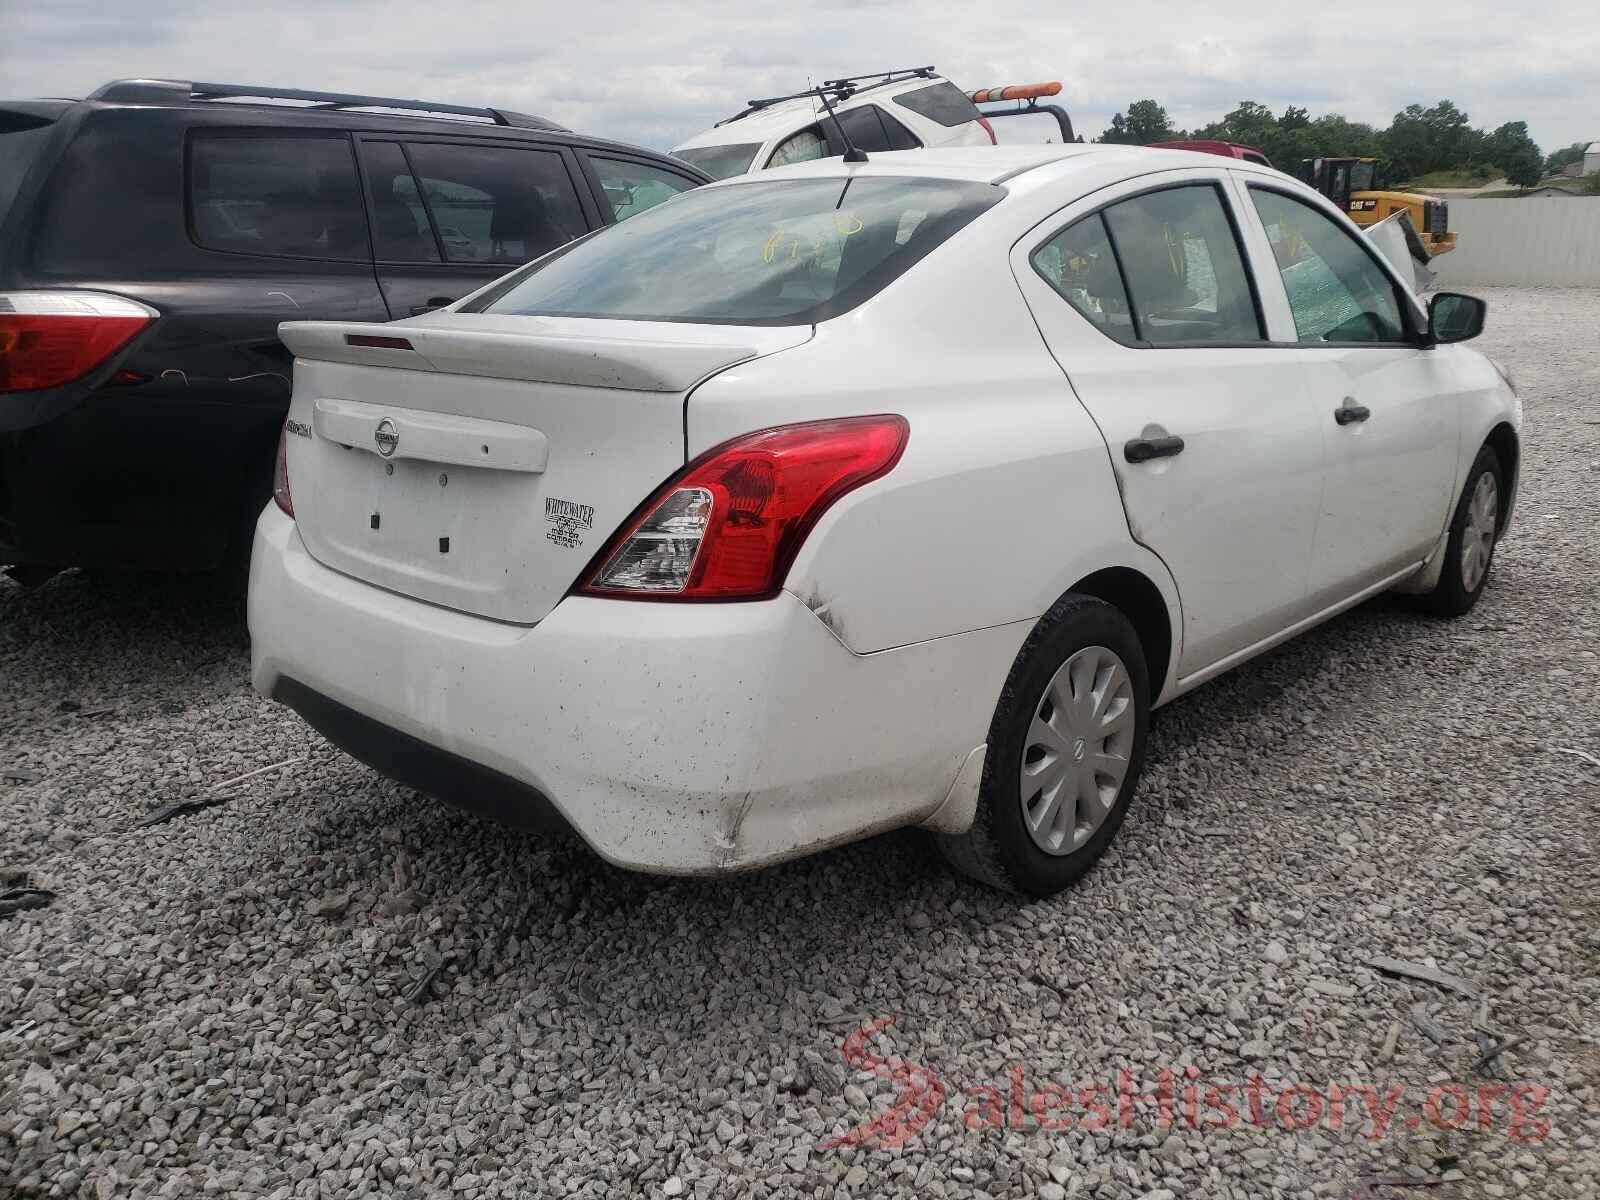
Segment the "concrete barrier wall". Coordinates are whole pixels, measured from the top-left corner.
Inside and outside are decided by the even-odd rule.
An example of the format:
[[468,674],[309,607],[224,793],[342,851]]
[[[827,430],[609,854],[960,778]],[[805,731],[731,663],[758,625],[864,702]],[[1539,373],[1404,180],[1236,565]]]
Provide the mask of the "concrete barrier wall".
[[1545,197],[1448,200],[1450,227],[1458,233],[1458,247],[1430,264],[1437,274],[1441,289],[1457,285],[1566,286],[1600,287],[1600,197]]

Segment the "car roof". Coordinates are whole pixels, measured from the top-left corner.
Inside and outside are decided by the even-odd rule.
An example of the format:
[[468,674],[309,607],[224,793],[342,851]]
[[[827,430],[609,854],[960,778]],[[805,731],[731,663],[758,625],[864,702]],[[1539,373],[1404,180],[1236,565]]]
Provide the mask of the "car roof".
[[[316,92],[262,86],[206,84],[160,79],[130,79],[111,82],[80,101],[54,101],[66,105],[79,104],[95,108],[143,108],[183,112],[204,120],[240,121],[241,117],[258,124],[288,127],[334,127],[362,132],[382,131],[448,133],[453,137],[554,141],[588,150],[620,153],[673,163],[674,167],[710,179],[701,170],[658,151],[574,132],[541,117],[490,107],[480,108],[399,98]],[[23,104],[5,102],[9,108],[23,108]]]
[[[787,136],[828,116],[820,100],[814,96],[799,96],[747,110],[678,144],[674,150],[735,144],[762,144],[775,137]],[[883,104],[899,95],[948,82],[943,76],[928,75],[900,79],[887,83],[865,85],[844,99],[831,101],[835,112],[847,111],[873,103]]]

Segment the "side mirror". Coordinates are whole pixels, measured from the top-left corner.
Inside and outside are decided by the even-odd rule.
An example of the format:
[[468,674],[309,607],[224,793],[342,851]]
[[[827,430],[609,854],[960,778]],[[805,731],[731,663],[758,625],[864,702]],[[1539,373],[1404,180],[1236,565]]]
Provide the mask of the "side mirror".
[[1486,301],[1459,293],[1443,292],[1435,295],[1429,303],[1429,339],[1436,344],[1461,342],[1477,337],[1483,330],[1487,308]]

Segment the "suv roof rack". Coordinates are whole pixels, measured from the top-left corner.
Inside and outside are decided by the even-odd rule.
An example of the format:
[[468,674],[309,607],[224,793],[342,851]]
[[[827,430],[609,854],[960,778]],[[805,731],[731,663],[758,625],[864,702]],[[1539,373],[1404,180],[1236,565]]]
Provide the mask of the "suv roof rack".
[[195,103],[238,100],[296,101],[311,109],[345,110],[374,108],[478,119],[503,127],[565,131],[565,127],[540,116],[491,107],[473,107],[408,99],[237,84],[228,84],[149,79],[128,79],[108,83],[92,94],[88,99],[134,103]]
[[928,65],[826,80],[818,87],[775,97],[749,100],[745,109],[715,124],[720,127],[782,102],[799,98],[828,96],[837,102],[847,99],[861,92],[918,78],[931,79],[936,78],[935,66]]

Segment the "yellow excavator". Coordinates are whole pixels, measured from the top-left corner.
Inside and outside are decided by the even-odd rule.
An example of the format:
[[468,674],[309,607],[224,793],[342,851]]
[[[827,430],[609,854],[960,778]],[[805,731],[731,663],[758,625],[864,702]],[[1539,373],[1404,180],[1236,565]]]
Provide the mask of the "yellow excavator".
[[1369,157],[1328,157],[1301,160],[1298,177],[1347,212],[1354,222],[1363,227],[1378,223],[1398,211],[1407,211],[1412,227],[1430,258],[1456,248],[1456,233],[1449,229],[1448,206],[1444,199],[1389,188],[1383,166],[1377,159]]

